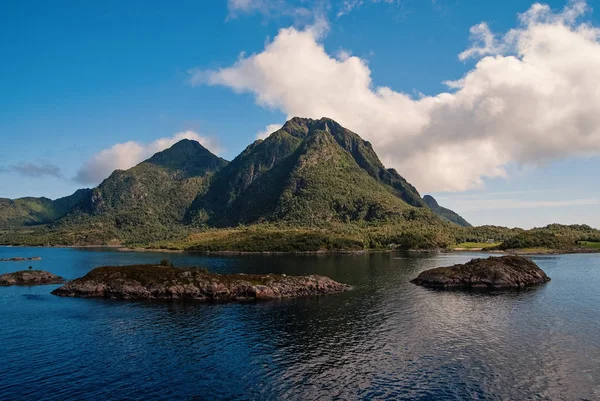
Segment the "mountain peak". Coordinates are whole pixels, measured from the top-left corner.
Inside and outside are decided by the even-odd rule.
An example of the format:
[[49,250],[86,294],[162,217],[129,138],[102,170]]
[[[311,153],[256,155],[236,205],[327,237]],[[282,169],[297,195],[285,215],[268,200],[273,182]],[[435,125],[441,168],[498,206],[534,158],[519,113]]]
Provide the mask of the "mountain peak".
[[292,117],[281,129],[292,136],[301,140],[305,140],[309,135],[316,131],[324,131],[331,135],[339,145],[353,157],[360,167],[366,171],[376,180],[392,188],[395,193],[403,200],[412,206],[421,207],[425,206],[418,191],[394,170],[386,170],[376,154],[372,146],[369,142],[364,140],[357,134],[345,128],[333,119],[326,117],[316,119],[297,117]]
[[200,152],[206,152],[210,153],[211,152],[202,145],[202,144],[195,140],[184,138],[174,144],[168,148],[161,151],[152,156],[151,159],[153,158],[162,157],[159,155],[163,155],[171,156],[176,153],[187,152],[193,153]]
[[288,120],[284,125],[284,127],[287,125],[293,125],[302,126],[315,129],[321,126],[323,127],[328,124],[333,125],[337,125],[335,126],[341,127],[341,125],[334,120],[330,118],[326,117],[321,117],[320,119],[316,119],[301,117],[296,116]]
[[423,198],[424,202],[431,208],[435,207],[439,207],[439,205],[437,201],[430,195],[424,195]]
[[197,141],[185,138],[181,140],[170,147],[162,151],[155,154],[149,159],[144,162],[160,166],[171,170],[183,172],[185,177],[198,175],[202,175],[207,171],[217,170],[227,164],[225,160],[215,155]]
[[443,207],[439,205],[437,201],[430,195],[424,195],[423,200],[428,207],[437,215],[443,219],[448,221],[459,225],[465,227],[471,227],[471,224],[466,221],[463,217],[459,215],[455,212],[449,209]]

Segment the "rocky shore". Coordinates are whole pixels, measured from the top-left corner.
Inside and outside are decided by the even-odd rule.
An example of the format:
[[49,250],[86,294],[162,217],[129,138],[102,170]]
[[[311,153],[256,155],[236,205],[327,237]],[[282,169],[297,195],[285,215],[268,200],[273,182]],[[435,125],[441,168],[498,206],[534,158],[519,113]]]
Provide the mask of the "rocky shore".
[[22,261],[38,261],[42,259],[41,257],[29,257],[25,258],[21,257],[14,257],[12,258],[0,258],[0,262],[9,262],[13,261],[17,262]]
[[57,276],[46,271],[38,270],[26,270],[10,273],[0,275],[0,286],[23,285],[32,285],[55,284],[59,284],[64,283],[65,280],[61,277]]
[[54,295],[70,297],[90,297],[124,299],[163,299],[167,300],[182,299],[205,301],[240,301],[267,300],[338,293],[349,290],[350,286],[336,282],[326,277],[315,275],[306,276],[264,275],[220,275],[196,268],[183,269],[159,265],[136,265],[132,266],[102,267],[93,270],[83,277],[70,282],[52,292]]
[[447,289],[491,289],[522,288],[547,282],[551,280],[543,270],[538,267],[532,260],[519,256],[511,255],[500,257],[492,257],[485,259],[474,259],[465,264],[460,264],[449,267],[441,267],[428,270],[423,272],[411,282],[424,287]]

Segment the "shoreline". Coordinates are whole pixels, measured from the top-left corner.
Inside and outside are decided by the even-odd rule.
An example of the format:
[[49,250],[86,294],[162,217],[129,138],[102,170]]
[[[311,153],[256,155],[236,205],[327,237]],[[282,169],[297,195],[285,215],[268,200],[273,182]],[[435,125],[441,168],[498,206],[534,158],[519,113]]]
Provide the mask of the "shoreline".
[[579,248],[575,249],[567,250],[539,249],[541,250],[513,249],[499,250],[495,249],[475,248],[452,248],[449,252],[477,252],[491,254],[516,255],[521,255],[525,256],[530,255],[557,255],[580,254],[591,254],[600,253],[600,250],[594,249]]
[[379,253],[406,252],[411,253],[480,253],[506,255],[522,255],[526,256],[541,255],[595,254],[600,252],[600,250],[580,248],[569,250],[527,250],[511,249],[503,250],[479,248],[418,249],[373,249],[351,250],[328,250],[306,251],[234,251],[230,250],[218,251],[200,251],[180,249],[172,249],[129,247],[121,245],[114,245],[86,245],[76,246],[72,245],[40,246],[28,245],[0,245],[0,247],[9,248],[74,249],[111,249],[119,252],[180,253],[184,253],[204,255],[229,256],[259,255],[361,255]]
[[157,248],[135,248],[121,247],[116,250],[120,252],[145,252],[168,253],[184,253],[208,255],[226,256],[247,255],[331,255],[335,254],[354,255],[361,255],[369,253],[386,253],[395,251],[393,250],[329,250],[307,251],[206,251],[184,250],[163,249]]
[[44,245],[10,245],[0,244],[0,247],[9,248],[39,248],[46,249],[59,248],[63,249],[68,248],[84,249],[89,248],[116,248],[123,247],[123,245],[77,245],[79,246],[71,245],[54,245],[50,246]]

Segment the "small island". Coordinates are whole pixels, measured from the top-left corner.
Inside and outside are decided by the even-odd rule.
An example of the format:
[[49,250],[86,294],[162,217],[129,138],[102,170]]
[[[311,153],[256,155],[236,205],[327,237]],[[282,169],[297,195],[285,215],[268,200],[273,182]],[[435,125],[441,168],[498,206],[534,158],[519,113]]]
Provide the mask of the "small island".
[[303,276],[234,274],[226,275],[211,273],[201,268],[189,268],[185,269],[162,265],[134,265],[132,266],[112,266],[96,268],[83,277],[70,282],[51,292],[55,295],[69,297],[128,299],[173,300],[224,301],[241,301],[268,300],[339,293],[351,289],[348,285],[336,282],[326,277],[315,275]]
[[485,259],[474,259],[467,263],[446,267],[441,267],[423,271],[418,277],[411,281],[414,284],[426,287],[442,289],[495,289],[522,288],[547,282],[551,280],[543,270],[538,267],[532,260],[519,256],[492,257]]
[[30,261],[38,261],[42,259],[41,257],[15,257],[11,258],[0,258],[0,262],[11,262]]
[[62,284],[65,280],[61,277],[55,275],[46,271],[40,270],[24,270],[16,272],[4,274],[0,275],[0,286],[22,285],[26,286],[52,284]]

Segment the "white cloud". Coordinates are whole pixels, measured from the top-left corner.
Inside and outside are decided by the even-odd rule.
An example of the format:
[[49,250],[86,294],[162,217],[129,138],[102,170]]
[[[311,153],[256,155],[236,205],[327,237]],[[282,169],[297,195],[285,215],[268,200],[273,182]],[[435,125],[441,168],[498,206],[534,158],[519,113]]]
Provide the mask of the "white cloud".
[[74,179],[80,183],[96,185],[109,176],[113,171],[118,169],[123,170],[128,169],[151,157],[154,154],[170,147],[183,139],[191,139],[199,142],[205,147],[215,153],[220,150],[216,142],[212,138],[204,137],[193,131],[189,130],[175,134],[171,137],[160,138],[150,143],[142,143],[134,141],[130,141],[123,143],[118,143],[107,149],[102,150],[93,156],[81,167]]
[[298,22],[305,22],[316,15],[322,16],[328,11],[336,11],[336,16],[340,17],[349,13],[367,3],[376,3],[399,4],[401,0],[228,0],[227,2],[229,13],[229,18],[235,18],[243,14],[251,14],[258,13],[268,18],[291,17]]
[[362,6],[366,3],[381,3],[394,4],[394,3],[398,4],[401,2],[398,0],[344,0],[342,3],[340,8],[336,15],[339,17],[348,14],[352,11]]
[[461,54],[461,58],[482,57],[462,79],[447,82],[452,92],[416,98],[383,86],[374,86],[368,64],[358,57],[336,58],[326,52],[315,30],[282,29],[261,53],[241,58],[232,66],[214,71],[192,71],[192,82],[196,84],[224,85],[239,93],[253,93],[260,106],[281,110],[289,116],[330,117],[369,140],[386,165],[395,168],[422,191],[462,191],[482,185],[486,177],[507,177],[506,164],[539,165],[570,156],[600,154],[600,30],[588,23],[577,22],[588,8],[584,1],[571,1],[561,12],[552,12],[548,6],[536,4],[520,16],[520,26],[501,36],[493,34],[486,25],[479,25],[470,31],[477,43]]
[[310,19],[315,15],[315,11],[309,8],[299,5],[295,5],[292,1],[284,0],[228,0],[228,6],[229,14],[228,18],[235,18],[243,14],[251,14],[258,13],[268,18],[289,17],[293,18],[296,22],[305,22]]
[[336,58],[341,61],[345,61],[346,60],[352,56],[351,52],[345,49],[340,49],[336,54]]
[[22,176],[29,177],[37,178],[48,177],[63,178],[60,168],[55,165],[51,164],[35,164],[30,162],[11,165],[6,168],[0,166],[0,172],[16,173]]
[[228,0],[228,6],[230,10],[237,10],[248,11],[257,8],[259,8],[265,5],[265,1],[257,0]]
[[265,139],[272,133],[282,128],[283,124],[269,124],[261,131],[259,131],[256,135],[256,139]]

